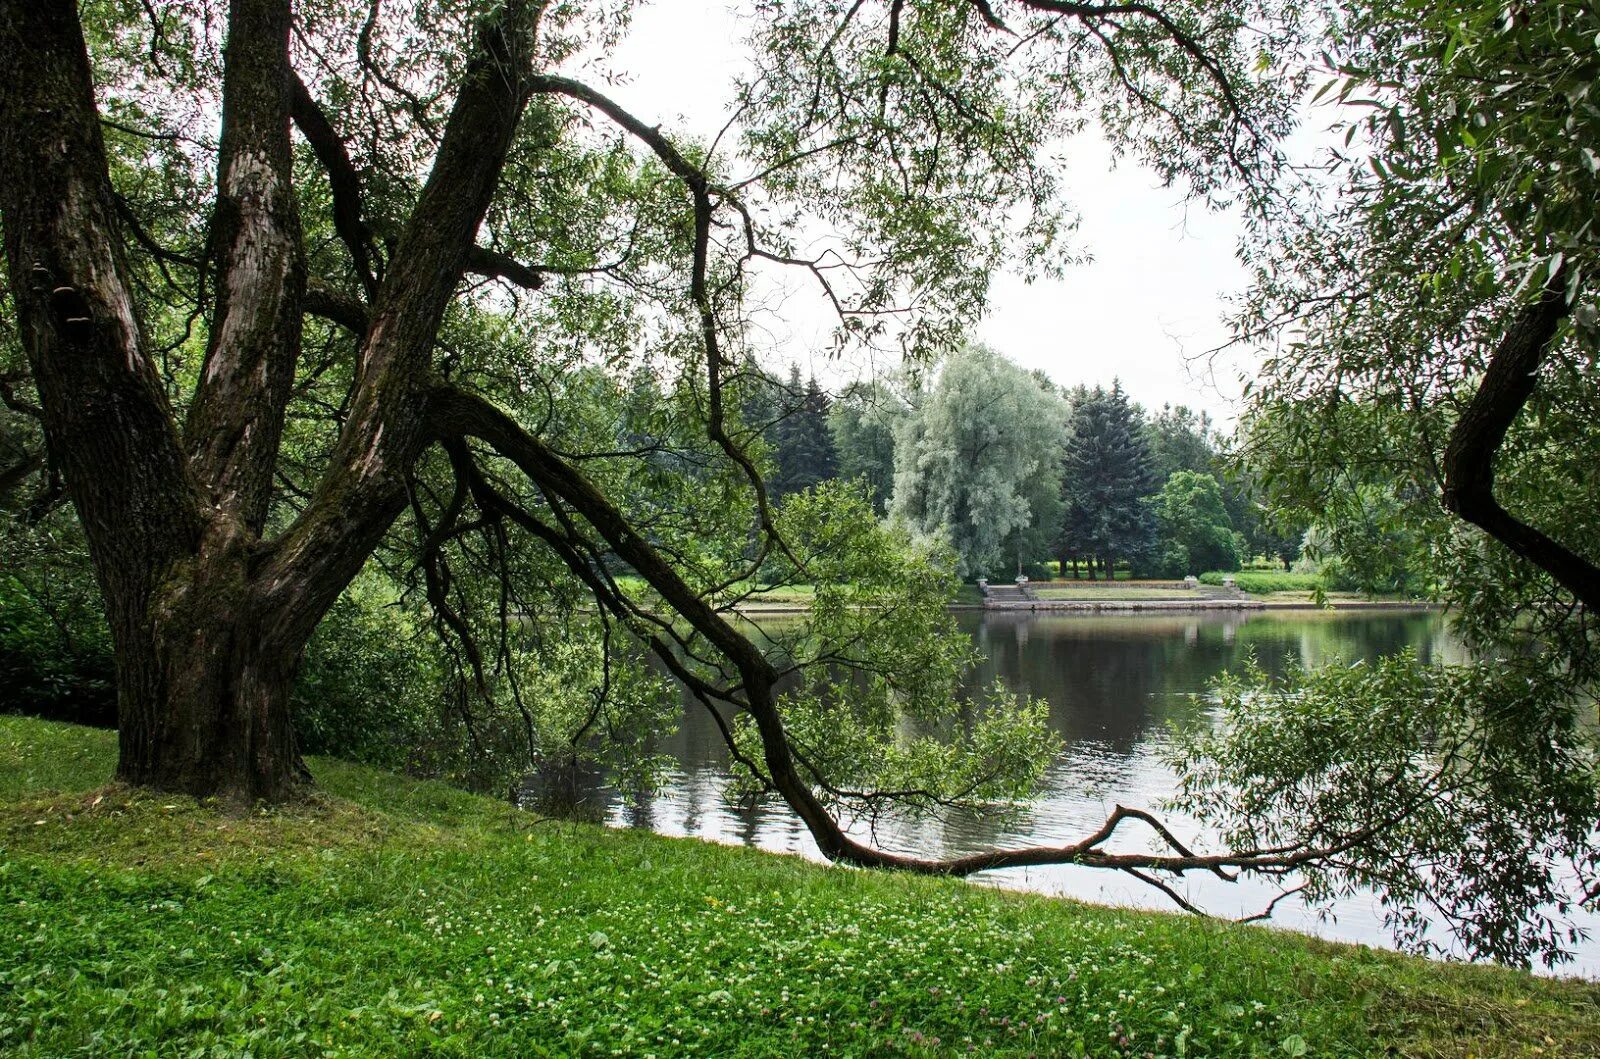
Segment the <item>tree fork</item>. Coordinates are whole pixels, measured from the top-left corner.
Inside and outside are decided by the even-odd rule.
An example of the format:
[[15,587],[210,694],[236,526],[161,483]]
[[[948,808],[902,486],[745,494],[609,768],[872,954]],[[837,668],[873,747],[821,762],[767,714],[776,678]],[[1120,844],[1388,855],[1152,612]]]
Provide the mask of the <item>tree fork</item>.
[[4,219],[7,264],[22,337],[39,395],[46,436],[84,530],[107,611],[116,656],[120,749],[118,776],[129,781],[197,794],[282,797],[298,775],[287,718],[288,688],[300,647],[252,636],[251,607],[244,585],[250,535],[233,519],[208,513],[154,365],[146,354],[126,275],[85,41],[71,0],[3,0],[0,4],[0,37],[14,61],[0,93],[0,214]]
[[0,44],[13,59],[0,82],[0,214],[20,333],[39,392],[44,432],[85,531],[113,637],[118,689],[121,778],[145,786],[241,801],[292,797],[304,775],[294,748],[289,702],[300,653],[318,623],[402,509],[404,475],[428,441],[422,423],[430,350],[496,184],[523,108],[540,3],[511,0],[482,25],[430,177],[367,320],[355,398],[330,469],[301,519],[277,542],[259,540],[297,348],[306,276],[289,172],[289,0],[234,0],[230,14],[215,253],[222,290],[185,449],[158,373],[144,346],[125,267],[86,43],[73,0],[0,0]]

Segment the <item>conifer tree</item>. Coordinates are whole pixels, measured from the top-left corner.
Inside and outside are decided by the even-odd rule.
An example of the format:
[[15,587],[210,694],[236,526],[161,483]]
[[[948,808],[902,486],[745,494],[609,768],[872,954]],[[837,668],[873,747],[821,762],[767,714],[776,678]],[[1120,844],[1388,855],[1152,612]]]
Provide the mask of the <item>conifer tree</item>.
[[773,449],[776,472],[769,484],[774,501],[837,477],[838,461],[828,422],[832,401],[813,376],[802,385],[799,365],[791,363],[787,383],[777,387],[777,418],[768,431],[768,439]]
[[1136,565],[1146,560],[1154,547],[1155,517],[1146,500],[1160,485],[1139,409],[1129,401],[1118,381],[1109,389],[1079,390],[1075,393],[1063,467],[1065,513],[1057,545],[1064,569],[1069,561],[1088,560],[1091,579],[1097,566],[1110,578],[1118,560],[1125,559]]
[[828,421],[837,460],[837,473],[840,478],[862,482],[870,497],[876,514],[885,516],[893,489],[894,471],[894,436],[896,425],[909,411],[903,400],[881,382],[865,382],[850,385],[831,406]]

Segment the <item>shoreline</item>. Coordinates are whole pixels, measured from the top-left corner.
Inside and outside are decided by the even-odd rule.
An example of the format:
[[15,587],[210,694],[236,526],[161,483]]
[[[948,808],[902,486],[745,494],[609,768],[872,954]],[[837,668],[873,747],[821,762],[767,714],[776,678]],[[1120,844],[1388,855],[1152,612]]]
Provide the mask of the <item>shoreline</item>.
[[1156,1043],[1195,1031],[1206,1055],[1244,1058],[1269,1054],[1456,1055],[1596,1054],[1600,983],[1430,960],[1278,930],[899,873],[840,869],[770,852],[542,818],[442,785],[331,758],[309,759],[321,793],[314,801],[241,815],[208,802],[114,785],[115,734],[26,718],[0,717],[0,838],[8,853],[0,963],[15,1002],[0,1008],[0,1037],[30,1056],[253,1049],[260,1054],[448,1054],[513,1059],[532,1054],[1024,1056],[1104,1053],[1109,1031],[1165,1054],[1196,1054]]
[[[1194,600],[1113,600],[1096,601],[1078,600],[1048,600],[949,604],[946,609],[952,612],[995,612],[1090,613],[1156,611],[1322,611],[1326,610],[1427,612],[1445,610],[1444,604],[1426,601],[1349,600],[1320,604],[1307,600],[1214,599]],[[811,609],[807,603],[773,603],[737,606],[738,614],[805,614]]]

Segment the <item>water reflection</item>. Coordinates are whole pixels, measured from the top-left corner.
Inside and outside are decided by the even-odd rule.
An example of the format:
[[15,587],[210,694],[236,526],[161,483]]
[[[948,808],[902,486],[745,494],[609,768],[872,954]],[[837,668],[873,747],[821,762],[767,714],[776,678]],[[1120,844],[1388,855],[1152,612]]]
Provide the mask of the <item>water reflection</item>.
[[[1000,680],[1011,689],[1049,702],[1052,725],[1067,744],[1027,811],[1006,819],[949,814],[937,819],[852,827],[887,849],[942,856],[1008,844],[1064,843],[1078,839],[1101,823],[1117,803],[1155,808],[1172,789],[1174,778],[1159,757],[1170,720],[1204,720],[1209,706],[1195,697],[1217,673],[1241,667],[1250,656],[1267,672],[1280,673],[1293,664],[1316,666],[1335,660],[1370,660],[1410,648],[1424,661],[1461,661],[1465,655],[1436,614],[1401,611],[1295,611],[1109,615],[970,613],[960,619],[985,658],[970,679],[974,685]],[[779,801],[744,809],[727,804],[726,752],[715,726],[696,705],[687,709],[681,730],[662,748],[677,764],[663,790],[645,801],[625,799],[609,789],[590,792],[609,823],[817,857],[808,833]],[[1171,908],[1166,898],[1131,879],[1092,869],[1052,867],[989,872],[980,882],[1135,906]],[[1345,940],[1389,944],[1375,898],[1340,901],[1328,919],[1290,900],[1279,906],[1273,923]],[[1188,898],[1218,915],[1258,913],[1278,891],[1271,886],[1195,877],[1179,886]],[[1590,940],[1566,973],[1600,975],[1600,943]],[[1111,849],[1154,849],[1153,837],[1130,828]],[[1182,837],[1205,839],[1196,821],[1168,818]]]

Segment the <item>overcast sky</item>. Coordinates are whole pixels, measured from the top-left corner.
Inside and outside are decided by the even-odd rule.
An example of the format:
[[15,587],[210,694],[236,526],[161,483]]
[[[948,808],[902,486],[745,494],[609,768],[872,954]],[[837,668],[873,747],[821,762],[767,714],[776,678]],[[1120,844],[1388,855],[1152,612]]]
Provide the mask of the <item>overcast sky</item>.
[[[1220,420],[1231,420],[1246,357],[1236,354],[1212,363],[1202,355],[1225,340],[1225,298],[1243,287],[1244,274],[1233,254],[1240,227],[1236,218],[1185,202],[1179,190],[1161,188],[1153,173],[1126,159],[1113,172],[1105,145],[1095,136],[1085,136],[1070,144],[1066,192],[1082,219],[1075,243],[1093,259],[1070,270],[1063,280],[1026,284],[1014,276],[996,277],[989,315],[976,326],[973,336],[1029,368],[1040,368],[1062,385],[1109,383],[1117,376],[1133,398],[1153,408],[1169,402],[1204,409]],[[631,31],[613,60],[631,79],[607,90],[638,115],[680,134],[709,138],[725,123],[733,78],[743,62],[742,29],[731,4],[717,0],[661,0],[636,12]],[[825,362],[826,314],[821,302],[802,292],[774,307],[761,321],[785,361],[793,358],[825,379],[842,370]]]

